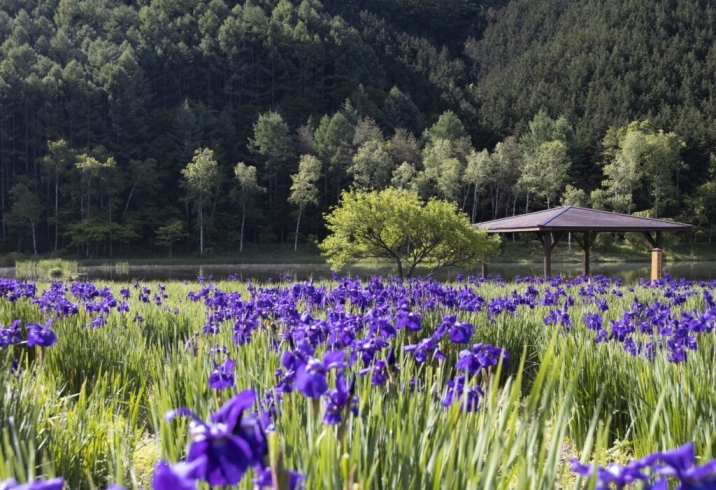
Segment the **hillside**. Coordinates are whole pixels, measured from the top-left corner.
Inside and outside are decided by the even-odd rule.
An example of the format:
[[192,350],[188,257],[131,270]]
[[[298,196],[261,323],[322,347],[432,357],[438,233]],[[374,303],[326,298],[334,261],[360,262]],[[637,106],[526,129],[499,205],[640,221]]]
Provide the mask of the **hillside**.
[[[633,190],[634,209],[689,220],[701,226],[691,240],[709,240],[716,211],[710,156],[714,151],[714,8],[707,2],[566,1],[370,0],[331,1],[223,0],[0,0],[0,251],[105,255],[116,253],[165,253],[168,236],[184,253],[196,250],[202,234],[210,251],[224,254],[241,248],[241,242],[283,242],[291,240],[298,209],[288,201],[302,155],[313,155],[320,161],[320,174],[311,178],[319,193],[318,204],[306,206],[300,236],[323,236],[322,214],[338,201],[341,190],[353,185],[376,189],[389,185],[409,187],[423,195],[455,200],[474,220],[542,207],[564,198],[567,183],[587,196],[602,187],[609,163],[622,153],[628,124],[641,120],[638,132],[648,139],[673,132],[678,151],[669,153],[666,182],[649,181],[650,152],[643,150],[637,162],[644,181]],[[211,149],[216,171],[205,197],[198,199],[184,171],[201,148]],[[545,168],[547,143],[554,143],[550,151],[564,161],[564,177],[554,196],[532,187]],[[254,177],[253,188],[236,177],[240,161]],[[617,210],[620,204],[595,194],[593,205]],[[665,193],[661,203],[651,203],[654,192]]]

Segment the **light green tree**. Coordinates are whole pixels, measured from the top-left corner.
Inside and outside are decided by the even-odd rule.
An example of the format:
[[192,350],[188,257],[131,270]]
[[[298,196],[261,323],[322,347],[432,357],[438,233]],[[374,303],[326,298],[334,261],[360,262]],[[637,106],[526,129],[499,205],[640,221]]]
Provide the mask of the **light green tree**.
[[559,140],[554,140],[541,144],[534,155],[529,155],[526,159],[526,163],[521,178],[523,185],[533,194],[544,199],[548,209],[556,202],[558,197],[568,180],[568,173],[571,166],[571,161],[569,157],[566,144]]
[[293,148],[293,141],[287,124],[279,113],[271,111],[260,115],[253,127],[253,138],[249,140],[249,149],[264,158],[266,174],[269,183],[268,194],[270,207],[276,198],[279,177],[292,154]]
[[709,179],[697,188],[694,194],[687,199],[687,203],[697,222],[707,227],[707,240],[711,245],[714,232],[716,228],[716,155],[710,154],[711,164],[709,170]]
[[429,143],[440,139],[444,139],[453,142],[468,137],[466,129],[457,115],[455,115],[453,111],[449,110],[443,113],[435,123],[430,128],[426,130],[424,136],[429,145]]
[[673,177],[684,165],[680,157],[680,151],[684,144],[675,133],[666,133],[662,130],[658,130],[648,121],[635,121],[624,127],[617,129],[610,129],[604,139],[605,155],[610,158],[604,168],[605,179],[602,183],[612,209],[631,214],[633,206],[633,192],[643,185],[647,187],[651,199],[653,216],[658,217],[666,206],[675,200],[678,192]]
[[310,204],[318,204],[319,191],[315,184],[320,177],[321,171],[321,163],[315,156],[309,155],[302,155],[299,164],[299,168],[297,173],[291,176],[293,182],[288,200],[292,204],[298,206],[298,213],[296,230],[294,240],[294,251],[297,251],[298,238],[301,218],[304,208]]
[[37,242],[36,237],[37,227],[42,211],[42,206],[35,192],[24,182],[19,182],[10,189],[9,194],[13,203],[10,211],[6,217],[7,222],[12,226],[18,227],[27,227],[31,232],[33,247],[33,252],[36,257],[37,253]]
[[214,154],[213,150],[206,148],[195,150],[194,156],[191,161],[181,172],[184,178],[184,183],[187,187],[189,199],[193,201],[197,212],[199,231],[199,254],[203,256],[204,248],[204,207],[219,185],[220,175],[217,161],[214,158]]
[[318,245],[334,269],[346,264],[368,258],[389,260],[395,263],[400,278],[412,276],[418,265],[424,264],[431,267],[430,276],[442,267],[459,265],[469,267],[496,254],[499,246],[499,238],[489,236],[483,231],[471,226],[469,218],[457,208],[456,204],[433,199],[424,204],[414,192],[388,188],[381,191],[364,192],[356,190],[344,191],[339,205],[333,208],[325,217],[330,235]]
[[631,214],[633,206],[633,193],[642,184],[642,161],[646,145],[645,136],[641,131],[630,131],[624,136],[619,144],[619,149],[614,156],[613,160],[605,166],[603,171],[606,178],[602,183],[605,191],[605,197],[612,210]]
[[516,205],[518,197],[523,192],[526,196],[526,205],[525,212],[529,212],[529,190],[525,188],[521,180],[526,164],[526,159],[515,137],[511,136],[496,145],[491,155],[489,170],[490,177],[487,187],[487,193],[491,202],[493,214],[493,219],[497,219],[501,210],[505,208],[505,215],[509,215],[509,210],[511,206],[512,215],[516,215]]
[[406,161],[397,167],[393,172],[391,182],[391,186],[396,189],[403,189],[407,190],[412,188],[413,179],[414,179],[417,173],[414,166],[410,163]]
[[373,189],[380,190],[387,186],[391,179],[393,168],[393,162],[389,154],[385,151],[382,141],[374,139],[366,142],[360,147],[354,156],[352,162],[352,166],[348,168],[348,173],[353,175],[353,185],[359,189]]
[[403,128],[397,128],[394,135],[386,144],[386,151],[392,156],[395,165],[399,165],[406,161],[414,167],[421,164],[421,151],[419,143],[413,134]]
[[242,211],[242,215],[240,231],[240,252],[243,251],[245,219],[248,207],[252,207],[255,203],[255,198],[257,194],[265,192],[267,190],[257,184],[256,167],[248,166],[243,162],[239,162],[234,169],[235,178],[239,185],[232,191],[232,197],[238,201]]
[[684,166],[680,156],[680,151],[685,145],[674,132],[666,133],[661,129],[657,133],[646,136],[647,150],[645,157],[645,175],[650,188],[650,192],[652,199],[652,206],[654,217],[658,218],[666,206],[673,202],[677,199],[678,190],[674,181],[674,174]]
[[560,201],[563,206],[573,206],[584,207],[588,204],[588,199],[586,194],[584,190],[574,187],[568,184],[565,189]]
[[50,179],[54,188],[54,252],[57,253],[58,249],[58,230],[59,218],[58,220],[59,206],[60,182],[62,177],[74,162],[75,157],[75,153],[64,139],[55,141],[48,141],[48,153],[42,159],[43,169]]
[[479,199],[479,195],[491,179],[491,173],[494,162],[488,150],[485,149],[479,152],[472,152],[467,159],[467,164],[463,176],[463,180],[468,186],[472,186],[473,190],[473,204],[471,216],[471,223],[475,222]]
[[350,166],[352,158],[352,142],[354,138],[354,127],[342,112],[336,112],[332,117],[324,116],[321,120],[314,134],[315,147],[318,155],[324,165],[324,199],[329,200],[329,180],[332,181],[332,191],[336,200],[348,167]]
[[[573,206],[584,207],[587,205],[588,199],[584,190],[576,188],[569,184],[565,186],[565,190],[561,198],[561,204],[564,206]],[[568,232],[568,245],[570,252],[572,248],[572,233]]]
[[[111,222],[111,201],[112,195],[117,193],[117,189],[113,184],[112,180],[116,175],[117,166],[114,158],[106,154],[106,150],[102,147],[98,147],[91,153],[83,153],[77,156],[75,167],[81,174],[81,180],[86,192],[86,211],[83,211],[85,219],[91,219],[91,203],[93,194],[98,194],[101,208],[104,208],[103,191],[106,191],[109,198],[108,202]],[[93,185],[97,186],[96,193]],[[81,209],[83,201],[81,198]]]
[[436,196],[456,202],[460,193],[463,181],[462,177],[464,169],[462,163],[456,158],[451,141],[446,139],[437,139],[423,150],[423,164],[424,170],[419,173],[415,181],[421,195],[425,199]]
[[368,117],[364,117],[359,120],[355,127],[353,139],[353,146],[359,148],[369,141],[377,141],[382,143],[384,139],[382,131],[374,120]]

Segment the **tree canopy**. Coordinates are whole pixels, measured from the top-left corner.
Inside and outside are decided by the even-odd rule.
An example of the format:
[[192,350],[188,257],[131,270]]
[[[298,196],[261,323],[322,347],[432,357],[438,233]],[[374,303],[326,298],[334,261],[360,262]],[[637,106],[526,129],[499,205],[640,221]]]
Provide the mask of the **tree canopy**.
[[461,265],[465,267],[473,266],[497,253],[499,245],[499,237],[489,236],[483,231],[471,225],[467,216],[460,212],[455,204],[442,200],[432,199],[424,204],[414,192],[389,188],[381,191],[344,191],[339,204],[325,216],[329,235],[318,246],[331,264],[335,268],[364,259],[385,259],[393,262],[400,277],[411,277],[420,264],[430,267],[429,276],[442,267]]

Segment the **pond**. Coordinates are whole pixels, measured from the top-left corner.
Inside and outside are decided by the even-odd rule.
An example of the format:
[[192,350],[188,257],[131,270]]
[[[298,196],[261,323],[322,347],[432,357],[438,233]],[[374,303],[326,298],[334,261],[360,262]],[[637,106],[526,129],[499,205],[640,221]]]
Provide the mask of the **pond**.
[[[235,264],[231,265],[187,265],[159,266],[145,265],[116,268],[105,266],[79,267],[79,280],[91,280],[128,281],[133,279],[159,281],[179,280],[194,281],[200,275],[217,280],[225,279],[230,276],[243,280],[265,281],[269,279],[278,279],[280,274],[288,273],[296,280],[328,278],[332,275],[329,266],[324,264]],[[650,274],[650,265],[647,261],[636,263],[593,263],[591,267],[593,276],[599,274],[611,277],[619,277],[627,283],[634,283],[640,278],[648,278]],[[664,272],[675,278],[685,278],[691,280],[716,280],[716,262],[699,261],[701,262],[673,262],[664,264]],[[542,263],[519,264],[509,263],[495,263],[489,265],[489,273],[494,276],[499,275],[506,280],[512,280],[517,276],[536,276],[542,274]],[[340,275],[367,277],[375,275],[386,276],[395,274],[395,268],[388,266],[368,265],[347,267],[342,270]],[[553,263],[552,270],[554,275],[559,274],[568,277],[575,277],[581,274],[581,265],[572,263]],[[434,277],[441,281],[453,280],[458,273],[469,275],[479,275],[479,269],[463,270],[456,268],[448,268],[439,271]],[[0,277],[15,277],[14,268],[0,268]],[[428,268],[418,270],[418,275],[428,273]]]

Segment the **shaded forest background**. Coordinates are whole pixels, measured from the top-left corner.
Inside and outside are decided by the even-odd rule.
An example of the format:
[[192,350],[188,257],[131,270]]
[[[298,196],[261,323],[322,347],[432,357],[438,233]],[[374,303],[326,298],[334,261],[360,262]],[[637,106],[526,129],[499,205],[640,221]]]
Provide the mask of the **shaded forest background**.
[[0,0],[0,253],[60,253],[85,256],[165,254],[168,245],[187,253],[235,253],[248,244],[307,242],[325,236],[322,216],[349,186],[376,190],[388,186],[415,189],[424,198],[437,197],[455,201],[475,222],[568,203],[681,220],[698,225],[685,240],[710,242],[716,219],[715,133],[716,129],[716,8],[709,1],[640,0],[313,0]]

